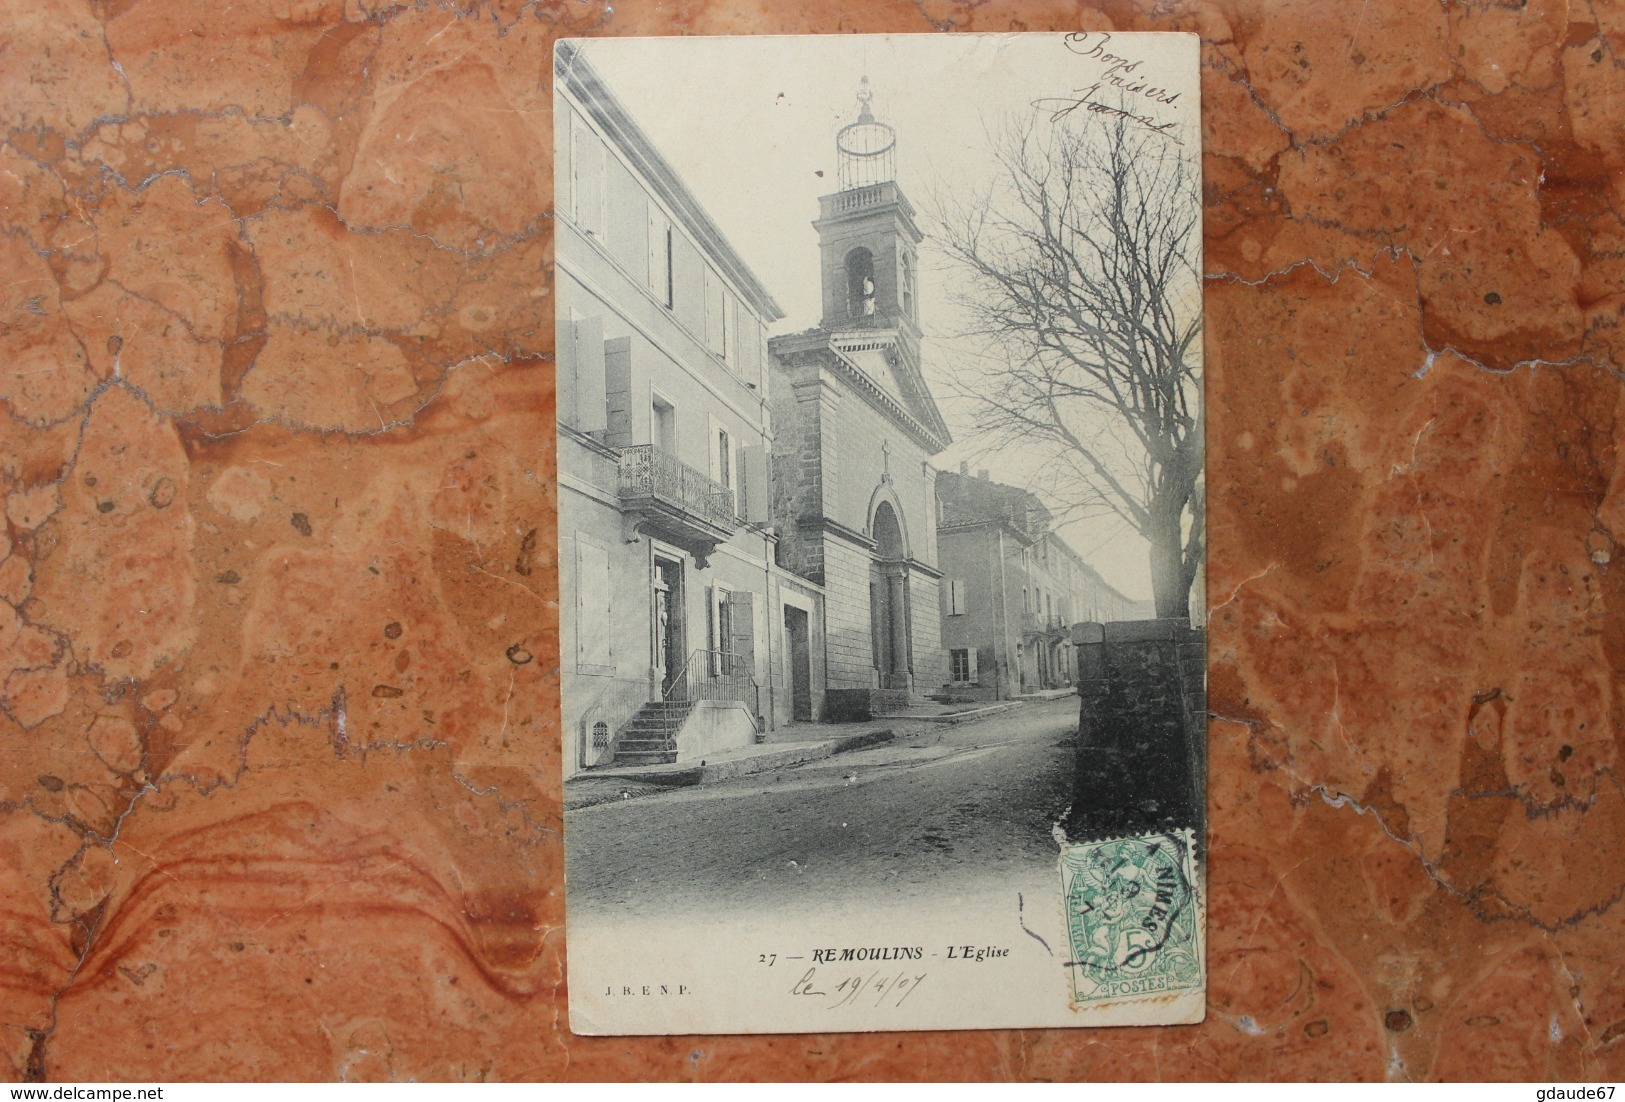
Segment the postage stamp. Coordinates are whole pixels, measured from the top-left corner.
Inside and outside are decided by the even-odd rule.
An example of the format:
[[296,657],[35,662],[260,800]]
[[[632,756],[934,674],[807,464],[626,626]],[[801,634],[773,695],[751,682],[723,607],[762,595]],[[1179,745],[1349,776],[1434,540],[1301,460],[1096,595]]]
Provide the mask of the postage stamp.
[[1063,850],[1060,863],[1070,954],[1068,963],[1075,1007],[1159,997],[1203,988],[1204,980],[1199,892],[1190,831],[1071,844]]

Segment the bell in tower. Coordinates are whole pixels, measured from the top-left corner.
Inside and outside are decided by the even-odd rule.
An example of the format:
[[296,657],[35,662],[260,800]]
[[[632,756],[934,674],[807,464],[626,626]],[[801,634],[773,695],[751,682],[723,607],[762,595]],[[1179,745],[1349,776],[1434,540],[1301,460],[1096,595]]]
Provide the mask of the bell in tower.
[[918,345],[915,280],[917,248],[922,236],[914,221],[913,210],[895,180],[896,131],[875,117],[868,78],[863,77],[857,94],[858,118],[840,129],[836,136],[839,192],[820,197],[820,217],[814,224],[820,239],[823,292],[823,328],[832,332],[876,328],[897,331],[907,343]]

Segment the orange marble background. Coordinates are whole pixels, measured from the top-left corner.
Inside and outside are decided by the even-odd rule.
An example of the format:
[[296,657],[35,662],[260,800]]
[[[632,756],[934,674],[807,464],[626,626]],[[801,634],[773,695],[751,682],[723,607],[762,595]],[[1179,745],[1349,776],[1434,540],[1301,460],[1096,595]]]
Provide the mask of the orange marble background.
[[[0,0],[0,497],[0,961],[0,1049],[9,1078],[55,1080],[696,1078],[1619,1078],[1625,1074],[1625,803],[1617,774],[1625,685],[1625,330],[1625,7],[1611,0],[1451,2],[1264,0],[857,4],[311,0]],[[1142,1030],[592,1040],[569,1035],[564,1012],[551,386],[550,42],[568,34],[1082,29],[1193,29],[1204,39],[1212,547],[1210,1014],[1202,1027]]]

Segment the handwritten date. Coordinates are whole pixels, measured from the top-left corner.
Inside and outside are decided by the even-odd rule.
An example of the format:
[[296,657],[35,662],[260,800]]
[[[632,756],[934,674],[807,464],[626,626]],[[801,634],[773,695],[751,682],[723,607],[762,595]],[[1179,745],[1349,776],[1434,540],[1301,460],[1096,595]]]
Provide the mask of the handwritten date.
[[876,971],[866,976],[859,974],[846,975],[832,983],[828,979],[820,978],[816,967],[809,967],[790,989],[791,996],[827,999],[826,1009],[853,1005],[873,999],[872,1006],[887,1005],[892,1008],[900,1006],[927,977],[926,972],[912,975],[902,972],[893,974]]

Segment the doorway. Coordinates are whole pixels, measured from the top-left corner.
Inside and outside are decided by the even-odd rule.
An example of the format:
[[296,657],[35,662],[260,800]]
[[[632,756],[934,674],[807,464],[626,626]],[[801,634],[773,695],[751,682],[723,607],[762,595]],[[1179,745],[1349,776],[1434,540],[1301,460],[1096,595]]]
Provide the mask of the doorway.
[[660,681],[661,696],[665,696],[682,673],[686,658],[683,623],[682,565],[680,561],[655,556],[652,583],[652,618],[651,663]]
[[785,605],[784,614],[787,660],[789,664],[792,710],[792,720],[798,722],[811,722],[813,718],[810,637],[808,612]]

